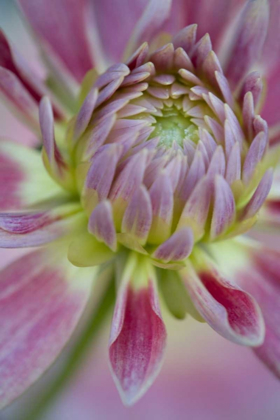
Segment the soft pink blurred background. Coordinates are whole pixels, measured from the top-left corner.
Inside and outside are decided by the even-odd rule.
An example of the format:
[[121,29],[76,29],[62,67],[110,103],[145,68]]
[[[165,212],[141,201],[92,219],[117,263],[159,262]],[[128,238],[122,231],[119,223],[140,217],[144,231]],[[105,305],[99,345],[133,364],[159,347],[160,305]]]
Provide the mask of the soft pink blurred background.
[[[149,392],[133,407],[128,409],[123,407],[110,375],[106,355],[107,342],[109,333],[109,319],[100,337],[98,343],[92,350],[78,373],[70,384],[60,395],[45,417],[45,420],[111,420],[135,420],[146,419],[157,420],[184,419],[201,420],[280,420],[280,384],[266,368],[258,361],[250,350],[230,343],[220,337],[207,326],[188,319],[184,321],[173,320],[164,310],[164,315],[167,325],[169,338],[165,363],[159,376]],[[22,53],[38,67],[36,57],[36,49],[32,44],[11,0],[0,0],[0,25],[12,41],[17,44]],[[0,414],[0,420],[15,420],[32,406],[34,402],[59,369],[63,356],[52,368],[41,381],[15,403]],[[34,144],[34,137],[0,104],[0,117],[1,137],[8,137],[20,142]],[[0,250],[0,266],[5,265],[26,251],[12,251]]]

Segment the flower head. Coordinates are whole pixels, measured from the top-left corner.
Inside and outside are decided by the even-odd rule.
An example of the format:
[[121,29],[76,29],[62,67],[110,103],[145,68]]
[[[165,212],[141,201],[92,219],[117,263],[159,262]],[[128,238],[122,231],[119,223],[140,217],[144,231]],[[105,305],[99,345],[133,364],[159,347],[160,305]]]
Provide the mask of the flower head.
[[[264,0],[247,1],[239,16],[233,37],[229,37],[226,54],[216,55],[208,32],[197,37],[198,25],[187,25],[173,37],[155,36],[168,16],[171,2],[151,1],[135,27],[126,51],[132,54],[122,63],[109,65],[104,71],[90,70],[94,63],[100,68],[103,62],[97,55],[92,59],[81,12],[88,4],[85,0],[79,8],[72,2],[67,4],[68,17],[61,31],[56,32],[65,2],[28,2],[21,0],[23,8],[40,38],[44,38],[43,49],[59,77],[49,79],[48,87],[32,78],[2,34],[0,40],[3,52],[0,85],[4,93],[31,126],[39,128],[35,112],[39,102],[39,121],[43,147],[41,164],[35,151],[16,151],[19,146],[1,144],[2,172],[7,178],[0,220],[0,242],[3,247],[46,246],[27,257],[25,264],[26,272],[18,274],[22,261],[8,267],[2,275],[3,314],[20,304],[24,314],[33,313],[37,316],[22,329],[22,315],[15,316],[3,335],[17,355],[19,339],[24,343],[25,353],[19,355],[27,366],[25,370],[12,363],[15,356],[7,356],[2,365],[10,379],[4,387],[4,403],[10,401],[42,373],[55,357],[73,329],[89,297],[91,282],[84,280],[87,276],[98,278],[105,269],[107,279],[116,278],[117,296],[109,345],[109,356],[112,373],[124,402],[130,405],[143,395],[159,371],[166,341],[166,332],[160,309],[158,289],[171,312],[180,319],[188,313],[200,321],[206,320],[217,332],[235,343],[255,347],[262,346],[265,335],[265,326],[260,306],[247,290],[260,297],[248,272],[255,270],[261,278],[266,260],[261,257],[262,246],[239,237],[254,227],[261,207],[266,221],[268,204],[264,204],[272,184],[273,168],[278,160],[278,148],[269,146],[268,124],[259,114],[263,99],[263,85],[260,73],[253,68],[268,38],[269,4]],[[277,277],[277,253],[270,253],[271,278]],[[47,337],[36,340],[35,350],[29,351],[41,322]],[[259,354],[268,364],[272,363],[265,347],[260,347]],[[73,86],[82,82],[78,99],[73,99]],[[63,39],[73,33],[74,44],[70,46]],[[36,291],[38,272],[42,281],[41,291]],[[266,334],[272,334],[275,344],[274,327],[269,326]],[[49,17],[40,15],[55,10],[56,14]],[[20,383],[15,378],[19,370],[22,376]],[[18,339],[10,336],[14,330],[18,331]],[[35,361],[30,368],[29,363],[32,354]],[[242,278],[242,289],[235,281]]]

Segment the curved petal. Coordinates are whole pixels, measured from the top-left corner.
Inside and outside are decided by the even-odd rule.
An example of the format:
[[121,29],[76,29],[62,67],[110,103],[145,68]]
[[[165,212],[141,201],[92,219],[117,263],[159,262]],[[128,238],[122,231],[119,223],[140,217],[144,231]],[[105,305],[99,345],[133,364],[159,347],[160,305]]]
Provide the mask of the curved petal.
[[87,71],[93,67],[93,63],[86,29],[86,13],[88,12],[89,0],[18,0],[32,27],[39,36],[44,45],[45,42],[58,59],[59,59],[78,82],[81,82]]
[[18,260],[2,270],[0,278],[0,312],[1,316],[0,339],[0,404],[1,408],[8,404],[23,392],[46,370],[59,354],[75,328],[85,306],[90,293],[92,273],[87,270],[79,271],[68,263],[57,249],[53,250],[45,249],[30,254]]
[[[38,128],[38,111],[37,106],[42,96],[47,94],[51,96],[51,94],[47,89],[43,82],[31,68],[25,60],[8,41],[1,29],[0,32],[0,66],[1,70],[0,75],[0,88],[6,97],[19,112],[37,128]],[[60,119],[62,118],[62,112],[56,104],[55,109],[55,118]]]
[[236,343],[249,346],[258,346],[263,343],[264,335],[264,324],[260,309],[252,296],[251,296],[227,278],[225,279],[218,269],[206,256],[201,253],[197,253],[194,262],[194,267],[189,263],[186,269],[181,271],[184,282],[197,310],[214,330],[228,339]]
[[274,251],[267,248],[262,247],[258,249],[252,249],[250,254],[251,260],[251,268],[242,273],[242,281],[247,290],[256,298],[261,308],[265,320],[266,330],[265,339],[263,345],[254,350],[257,356],[271,369],[274,374],[280,378],[280,333],[279,329],[280,317],[280,252]]
[[57,209],[38,212],[31,211],[8,213],[0,213],[0,248],[20,248],[38,246],[52,241],[68,233],[78,231],[81,225],[81,213],[78,213],[81,208],[76,204],[70,204],[55,208]]
[[64,191],[54,183],[47,173],[42,163],[41,156],[39,152],[9,141],[0,141],[0,207],[1,211],[16,209],[17,210],[27,207],[34,207],[35,204],[53,197],[61,197],[65,196]]
[[222,41],[222,37],[231,20],[233,20],[245,0],[195,0],[173,0],[171,15],[165,27],[166,31],[170,31],[174,34],[184,27],[191,24],[198,24],[197,31],[198,38],[202,37],[207,33],[209,33],[215,52]]
[[138,265],[134,254],[132,259],[128,262],[123,274],[122,282],[119,290],[112,325],[109,347],[109,354],[111,367],[113,376],[123,401],[126,405],[130,405],[134,403],[143,395],[154,380],[160,369],[166,340],[166,333],[164,324],[161,316],[155,282],[154,273],[150,267],[148,271],[144,263]]
[[279,106],[280,84],[280,79],[279,75],[280,69],[280,65],[278,64],[273,72],[270,73],[267,79],[267,87],[265,99],[264,104],[262,110],[262,117],[266,120],[269,125],[279,124]]
[[227,45],[228,57],[225,67],[225,74],[233,86],[237,86],[240,81],[260,57],[266,37],[269,23],[269,7],[268,0],[248,0],[241,15],[236,27],[235,32],[231,45]]
[[96,19],[102,43],[105,51],[112,61],[121,61],[126,47],[129,41],[130,44],[127,51],[131,55],[143,41],[149,41],[157,32],[167,18],[171,4],[170,0],[160,1],[162,0],[136,0],[132,1],[126,0],[116,0],[113,2],[109,0],[97,0],[94,4]]

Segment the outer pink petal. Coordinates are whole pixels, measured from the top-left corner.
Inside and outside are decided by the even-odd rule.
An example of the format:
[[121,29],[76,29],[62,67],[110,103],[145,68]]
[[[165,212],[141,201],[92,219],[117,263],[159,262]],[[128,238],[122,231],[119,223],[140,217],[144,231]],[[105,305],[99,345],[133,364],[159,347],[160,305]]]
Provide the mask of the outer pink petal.
[[266,327],[266,333],[263,345],[254,350],[258,357],[280,378],[280,329],[279,331],[280,316],[280,252],[263,248],[252,251],[251,267],[245,272],[241,272],[243,286],[257,299],[264,316]]
[[171,0],[136,0],[132,1],[128,0],[114,0],[113,2],[109,0],[97,0],[94,5],[96,12],[96,20],[104,48],[106,52],[112,61],[119,61],[122,57],[128,42],[132,41],[130,54],[139,46],[143,41],[150,41],[152,36],[156,35],[162,25],[168,16]]
[[279,78],[280,70],[280,66],[279,62],[274,71],[270,73],[267,79],[267,89],[266,93],[265,100],[262,111],[262,117],[266,120],[269,125],[278,124],[280,120],[279,111],[279,107],[280,85],[280,76]]
[[226,75],[233,86],[237,86],[241,80],[251,68],[257,62],[261,55],[266,37],[269,23],[269,7],[268,0],[248,0],[246,5],[239,18],[233,39],[227,47],[228,51],[228,58],[225,67],[225,71]]
[[235,17],[241,6],[246,0],[195,0],[197,1],[189,0],[173,0],[170,18],[165,28],[175,33],[184,27],[191,24],[197,24],[198,26],[197,30],[198,38],[202,37],[208,32],[215,50],[219,46],[222,39],[222,35],[232,19]]
[[[123,401],[126,405],[130,405],[137,401],[145,392],[152,383],[160,369],[166,340],[166,333],[164,324],[161,316],[157,294],[155,287],[154,280],[150,278],[147,286],[141,288],[135,289],[130,281],[122,284],[119,292],[114,314],[110,340],[109,355],[112,372]],[[138,275],[139,271],[134,273],[134,277]]]
[[[38,104],[43,95],[50,94],[46,87],[29,66],[29,65],[25,60],[9,43],[4,33],[0,29],[0,65],[1,69],[0,88],[7,98],[12,101],[13,105],[28,118],[35,119],[37,124],[37,108],[35,104]],[[62,115],[60,110],[55,107],[55,117],[60,119]],[[14,86],[15,93],[13,95],[10,88]]]
[[253,297],[240,288],[235,284],[222,276],[212,264],[209,263],[196,269],[197,273],[190,267],[182,272],[183,279],[196,308],[203,318],[208,322],[211,327],[226,338],[234,342],[242,345],[255,346],[262,344],[264,337],[264,325],[261,313],[259,308]]
[[85,272],[78,273],[63,257],[56,259],[50,257],[49,250],[41,250],[28,255],[13,263],[1,272],[0,289],[0,314],[1,318],[0,337],[0,407],[5,406],[17,397],[27,388],[45,371],[58,355],[69,338],[77,323],[86,304],[90,292],[91,284],[90,278],[84,278]]
[[76,226],[80,227],[79,221],[81,216],[77,212],[80,208],[74,204],[69,206],[62,206],[53,210],[37,212],[5,213],[0,213],[0,248],[17,248],[37,246],[48,243],[71,231],[74,231]]
[[19,0],[23,10],[31,25],[42,41],[47,43],[52,52],[59,58],[68,70],[78,82],[81,82],[84,76],[93,66],[89,43],[87,38],[86,23],[86,13],[88,12],[89,0]]

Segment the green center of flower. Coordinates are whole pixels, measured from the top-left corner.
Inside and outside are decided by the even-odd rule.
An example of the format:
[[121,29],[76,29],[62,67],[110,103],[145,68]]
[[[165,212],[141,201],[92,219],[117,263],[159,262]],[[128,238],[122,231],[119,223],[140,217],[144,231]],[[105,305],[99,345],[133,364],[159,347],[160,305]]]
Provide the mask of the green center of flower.
[[199,139],[197,126],[192,123],[190,119],[185,117],[173,109],[163,110],[163,117],[156,117],[155,129],[153,132],[153,137],[157,136],[160,137],[159,145],[160,145],[170,148],[175,140],[182,148],[184,139],[190,139],[196,143]]

